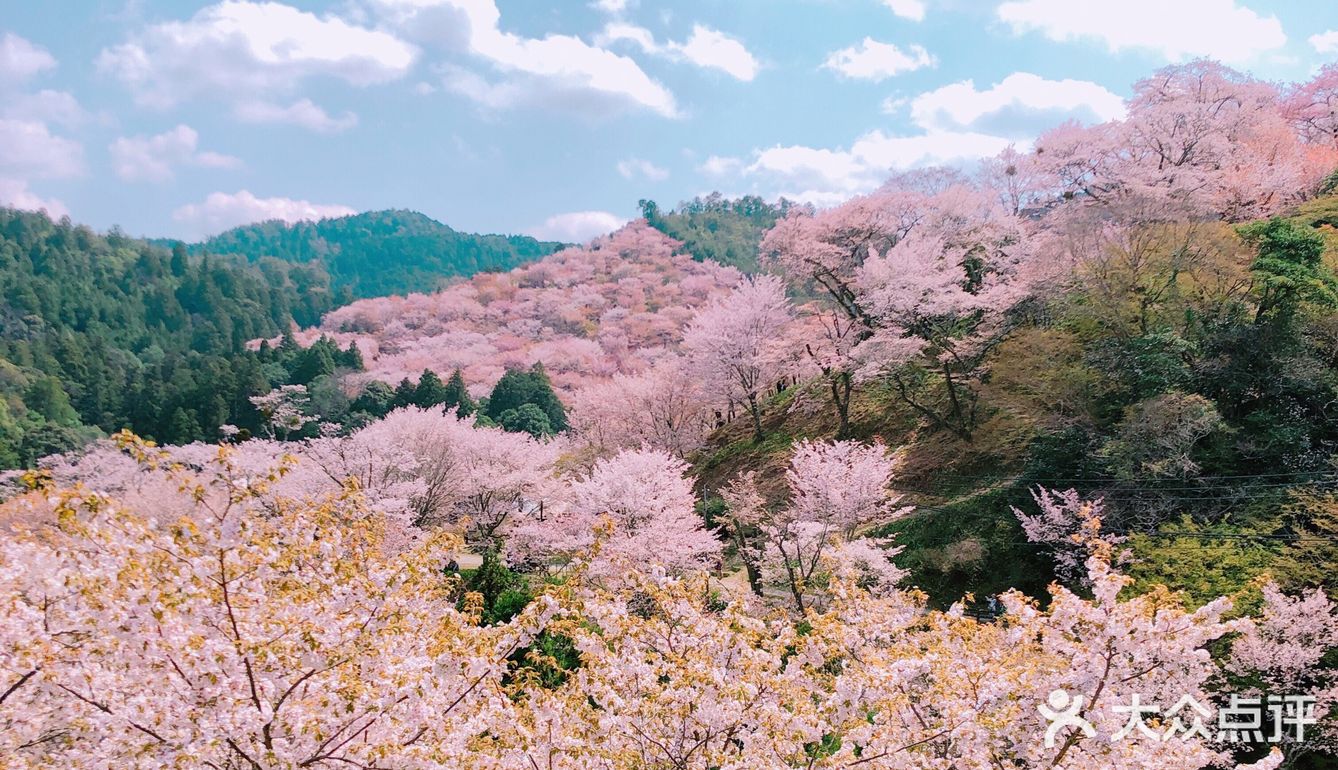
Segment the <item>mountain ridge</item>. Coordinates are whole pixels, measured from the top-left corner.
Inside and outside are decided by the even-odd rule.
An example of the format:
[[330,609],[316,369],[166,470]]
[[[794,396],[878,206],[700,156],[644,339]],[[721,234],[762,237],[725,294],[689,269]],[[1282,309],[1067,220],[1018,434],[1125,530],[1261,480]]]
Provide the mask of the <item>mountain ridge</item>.
[[408,209],[386,209],[312,221],[288,222],[273,220],[240,226],[186,246],[191,253],[238,254],[253,262],[267,256],[299,264],[319,262],[330,275],[333,289],[348,289],[352,297],[361,298],[433,291],[454,279],[482,272],[504,271],[551,254],[567,245],[523,235],[480,234],[461,232],[421,212]]

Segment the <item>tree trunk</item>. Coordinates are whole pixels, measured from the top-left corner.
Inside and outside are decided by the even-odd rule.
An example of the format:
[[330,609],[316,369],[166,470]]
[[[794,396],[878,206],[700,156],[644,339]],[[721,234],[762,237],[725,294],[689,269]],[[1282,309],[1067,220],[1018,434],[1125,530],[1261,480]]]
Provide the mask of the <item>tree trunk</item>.
[[749,394],[748,401],[753,423],[755,433],[754,438],[755,442],[759,443],[764,440],[765,436],[762,425],[759,406],[755,395]]
[[848,437],[850,428],[849,419],[849,407],[852,389],[851,376],[849,372],[841,371],[829,377],[833,402],[836,408],[839,420],[839,425],[836,438],[841,439]]

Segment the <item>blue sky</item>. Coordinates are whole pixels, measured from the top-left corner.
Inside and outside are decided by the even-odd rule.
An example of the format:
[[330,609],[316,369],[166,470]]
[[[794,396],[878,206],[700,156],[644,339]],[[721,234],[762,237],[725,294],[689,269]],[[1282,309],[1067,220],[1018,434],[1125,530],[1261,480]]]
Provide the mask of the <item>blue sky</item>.
[[308,217],[382,208],[414,208],[463,230],[584,239],[635,215],[641,197],[669,205],[701,193],[784,195],[823,204],[869,189],[894,169],[936,163],[966,164],[1013,142],[1023,147],[1043,127],[1068,118],[1091,122],[1118,117],[1133,82],[1164,65],[1207,55],[1271,81],[1299,81],[1338,56],[1338,2],[1331,0],[689,0],[662,4],[648,0],[355,0],[201,3],[175,0],[0,0],[0,203],[44,208],[103,229],[117,224],[131,234],[194,238],[254,219]]

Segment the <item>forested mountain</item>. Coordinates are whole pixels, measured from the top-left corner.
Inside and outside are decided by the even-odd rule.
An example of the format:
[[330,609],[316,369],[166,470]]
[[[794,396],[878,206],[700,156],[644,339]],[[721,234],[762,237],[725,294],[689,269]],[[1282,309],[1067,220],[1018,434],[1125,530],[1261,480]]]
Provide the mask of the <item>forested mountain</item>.
[[220,424],[258,429],[260,418],[247,399],[298,378],[305,384],[333,374],[337,364],[359,367],[358,359],[325,344],[301,351],[293,342],[270,351],[247,351],[247,341],[281,334],[294,323],[313,323],[334,304],[327,277],[320,266],[263,258],[251,264],[234,256],[188,255],[182,247],[170,250],[113,231],[105,235],[39,214],[0,209],[0,468],[30,463],[38,457],[77,445],[94,434],[128,428],[161,441],[178,442],[217,438]]
[[653,200],[641,200],[639,204],[643,217],[650,226],[683,243],[683,251],[699,261],[710,260],[748,272],[756,271],[758,246],[763,236],[794,204],[784,199],[774,204],[756,196],[745,196],[735,199],[726,199],[719,192],[680,203],[676,209],[664,210]]
[[335,290],[347,288],[353,296],[362,298],[431,291],[444,285],[451,277],[467,277],[480,272],[505,271],[556,251],[563,244],[539,241],[529,236],[480,235],[461,233],[416,211],[387,210],[329,219],[291,223],[272,221],[235,228],[189,247],[191,253],[240,254],[253,262],[266,256],[298,264],[320,263],[329,274]]

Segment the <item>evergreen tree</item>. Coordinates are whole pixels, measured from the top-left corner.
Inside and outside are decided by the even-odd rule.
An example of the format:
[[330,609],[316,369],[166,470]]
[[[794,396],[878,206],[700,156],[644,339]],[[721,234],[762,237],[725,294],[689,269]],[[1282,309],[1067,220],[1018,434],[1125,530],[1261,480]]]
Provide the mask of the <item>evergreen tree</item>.
[[416,384],[409,378],[405,376],[395,388],[391,408],[396,409],[415,404],[416,392]]
[[552,433],[567,430],[567,423],[565,409],[553,389],[550,381],[541,363],[536,362],[529,370],[509,369],[500,379],[489,396],[486,413],[494,422],[501,424],[501,415],[509,410],[518,410],[522,405],[533,404],[547,416]]
[[500,425],[507,431],[527,433],[536,438],[541,438],[554,432],[547,414],[538,405],[531,403],[525,403],[516,409],[508,410],[502,413],[499,418]]
[[396,398],[396,391],[386,383],[378,380],[373,380],[367,384],[350,406],[350,411],[357,413],[362,413],[375,417],[382,417],[393,409]]
[[418,383],[415,388],[412,403],[422,408],[431,408],[445,403],[447,398],[447,391],[445,385],[436,373],[429,369],[425,369],[421,375]]
[[447,383],[444,403],[448,409],[454,408],[461,417],[468,416],[474,413],[477,407],[466,387],[461,370],[457,368],[453,372]]

